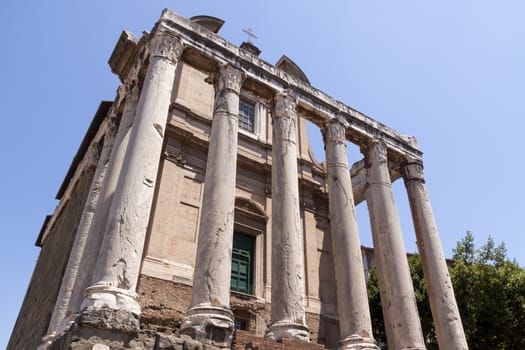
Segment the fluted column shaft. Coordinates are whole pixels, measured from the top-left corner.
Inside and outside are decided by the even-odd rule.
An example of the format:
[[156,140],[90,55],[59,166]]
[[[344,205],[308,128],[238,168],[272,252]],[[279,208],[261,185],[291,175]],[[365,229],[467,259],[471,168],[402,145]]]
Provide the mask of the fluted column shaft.
[[150,40],[150,60],[137,108],[134,123],[109,214],[104,236],[93,277],[95,284],[87,289],[84,305],[95,309],[105,307],[116,310],[123,310],[136,315],[140,314],[140,307],[137,301],[136,289],[141,261],[160,159],[165,128],[167,120],[176,65],[182,52],[182,46],[177,38],[163,33],[158,33]]
[[300,222],[300,208],[298,186],[298,182],[296,132],[297,128],[296,101],[294,97],[286,93],[280,93],[275,98],[273,125],[272,162],[272,292],[271,319],[272,323],[267,334],[272,339],[289,338],[309,340],[309,335],[305,320],[305,288],[302,232]]
[[402,167],[402,173],[407,191],[417,239],[418,250],[420,255],[431,308],[434,325],[436,329],[439,346],[443,349],[459,349],[464,350],[468,348],[447,265],[428,195],[423,174],[423,166],[421,162],[409,162]]
[[[230,287],[235,197],[238,129],[239,96],[244,76],[243,72],[231,66],[221,66],[215,84],[215,100],[212,125],[210,135],[199,230],[192,296],[192,301],[183,327],[185,332],[200,340],[210,340],[211,333],[215,333],[213,340],[224,346],[229,345],[233,328],[233,315],[230,309]],[[215,331],[209,331],[206,327],[212,327]]]
[[370,218],[381,299],[386,332],[389,349],[397,350],[402,349],[425,349],[425,345],[421,327],[405,249],[399,220],[393,195],[389,173],[386,147],[381,141],[371,141],[363,149],[368,170],[366,195]]
[[361,251],[361,247],[355,211],[353,193],[346,149],[345,127],[339,121],[333,121],[326,124],[324,128],[324,135],[326,155],[328,189],[332,240],[332,248],[336,286],[339,323],[341,338],[338,349],[379,349],[373,337]]

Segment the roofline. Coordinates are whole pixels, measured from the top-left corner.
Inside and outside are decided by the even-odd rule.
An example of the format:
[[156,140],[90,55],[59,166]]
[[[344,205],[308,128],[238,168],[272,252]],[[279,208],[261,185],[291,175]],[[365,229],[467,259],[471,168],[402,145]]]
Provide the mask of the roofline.
[[98,108],[84,137],[76,153],[64,179],[55,197],[58,200],[60,200],[64,194],[79,164],[83,158],[93,138],[96,134],[109,110],[113,102],[109,101],[101,101]]

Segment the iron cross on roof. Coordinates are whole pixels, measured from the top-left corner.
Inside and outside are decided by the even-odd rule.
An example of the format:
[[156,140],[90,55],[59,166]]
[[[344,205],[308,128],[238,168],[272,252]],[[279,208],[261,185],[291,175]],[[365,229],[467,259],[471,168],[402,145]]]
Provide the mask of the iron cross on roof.
[[253,32],[251,28],[245,28],[247,29],[242,29],[243,32],[247,34],[248,38],[248,43],[249,43],[253,44],[252,39],[257,39],[257,37]]

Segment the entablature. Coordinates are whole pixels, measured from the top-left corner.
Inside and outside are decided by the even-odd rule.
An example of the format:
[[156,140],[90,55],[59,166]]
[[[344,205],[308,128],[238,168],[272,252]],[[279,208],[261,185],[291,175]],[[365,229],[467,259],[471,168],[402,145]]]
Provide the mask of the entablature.
[[153,32],[168,32],[179,37],[188,53],[183,54],[182,60],[189,59],[201,69],[212,72],[221,64],[230,64],[243,70],[246,74],[248,80],[255,90],[269,94],[273,94],[286,90],[291,91],[298,101],[298,107],[310,116],[310,120],[320,127],[327,121],[334,118],[342,119],[346,127],[348,141],[362,146],[371,140],[382,140],[386,145],[393,161],[400,161],[406,158],[421,160],[422,153],[411,139],[335,99],[305,82],[283,71],[252,54],[230,43],[223,38],[209,31],[194,25],[191,21],[167,9],[162,12],[161,18]]

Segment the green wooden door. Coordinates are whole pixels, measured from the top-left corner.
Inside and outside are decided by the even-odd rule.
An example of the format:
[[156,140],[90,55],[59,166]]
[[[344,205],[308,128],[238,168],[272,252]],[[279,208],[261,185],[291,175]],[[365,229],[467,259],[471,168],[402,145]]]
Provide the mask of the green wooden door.
[[253,277],[254,240],[253,236],[248,236],[234,231],[232,258],[231,283],[231,290],[252,295]]

